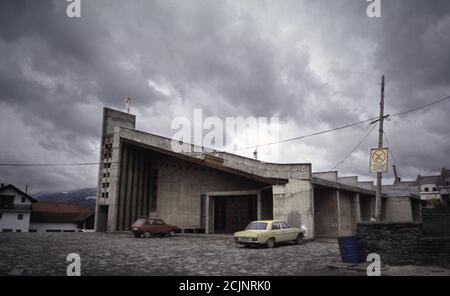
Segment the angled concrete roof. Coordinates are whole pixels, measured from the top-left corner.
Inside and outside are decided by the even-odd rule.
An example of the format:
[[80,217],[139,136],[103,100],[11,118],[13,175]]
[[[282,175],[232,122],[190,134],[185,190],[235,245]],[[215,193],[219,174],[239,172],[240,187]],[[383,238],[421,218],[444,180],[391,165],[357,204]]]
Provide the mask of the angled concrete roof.
[[179,142],[168,138],[123,127],[117,127],[115,133],[121,139],[145,148],[186,160],[218,169],[224,171],[265,182],[272,184],[286,183],[288,179],[292,179],[307,180],[311,179],[311,164],[307,163],[303,163],[285,164],[264,162],[249,158],[225,152],[210,149],[186,143],[181,143],[186,151],[174,151],[173,145],[180,145]]
[[341,190],[349,191],[358,193],[363,194],[371,195],[375,195],[377,193],[373,190],[364,188],[352,185],[341,183],[315,177],[313,177],[312,180],[312,184],[318,186],[326,187]]

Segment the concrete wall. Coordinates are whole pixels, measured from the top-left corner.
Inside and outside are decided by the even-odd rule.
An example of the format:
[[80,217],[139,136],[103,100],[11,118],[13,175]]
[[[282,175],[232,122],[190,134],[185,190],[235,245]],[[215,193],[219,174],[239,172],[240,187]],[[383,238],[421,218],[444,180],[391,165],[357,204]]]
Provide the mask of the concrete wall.
[[337,237],[339,234],[338,202],[337,190],[333,189],[320,189],[314,188],[314,225],[315,229],[314,230],[315,236],[320,237]]
[[374,182],[372,181],[358,181],[358,187],[365,188],[365,189],[374,190]]
[[339,191],[339,236],[349,236],[354,235],[356,230],[357,216],[356,212],[360,210],[357,207],[356,197],[357,198],[356,194],[351,192],[345,191]]
[[313,189],[310,181],[306,180],[301,180],[289,179],[288,183],[284,185],[273,185],[273,218],[287,221],[292,227],[301,227],[303,224],[306,228],[306,238],[314,238],[314,212]]
[[78,227],[77,223],[30,223],[30,232],[45,232],[48,230],[57,230],[62,232],[65,231],[75,231],[79,228]]
[[338,182],[341,183],[354,186],[358,186],[358,177],[356,176],[351,176],[347,177],[338,177]]
[[273,219],[273,195],[272,188],[267,188],[269,189],[263,190],[261,192],[261,219],[264,220],[268,220]]
[[315,234],[319,237],[338,237],[354,235],[356,228],[356,224],[361,219],[359,194],[354,192],[321,187],[316,187],[314,190],[314,206]]
[[375,198],[367,195],[360,195],[359,197],[360,211],[360,220],[363,221],[369,221],[373,216],[374,218],[374,208]]
[[201,228],[200,220],[201,214],[201,195],[210,192],[237,191],[254,190],[262,188],[268,185],[251,180],[214,169],[196,165],[188,162],[174,159],[167,157],[158,158],[158,160],[154,167],[158,170],[158,207],[157,211],[158,215],[168,223],[176,225],[182,228]]
[[[28,232],[29,228],[30,214],[30,212],[8,211],[9,212],[3,211],[1,211],[2,215],[2,217],[0,220],[0,232],[2,232],[7,229],[11,229],[15,233],[18,229],[22,232]],[[20,214],[24,215],[22,220],[18,220],[18,215]]]
[[326,180],[336,182],[338,182],[338,175],[337,171],[332,171],[328,172],[318,172],[312,173],[312,176],[315,177]]
[[413,211],[410,198],[406,197],[390,197],[385,200],[385,206],[384,221],[389,222],[413,222]]

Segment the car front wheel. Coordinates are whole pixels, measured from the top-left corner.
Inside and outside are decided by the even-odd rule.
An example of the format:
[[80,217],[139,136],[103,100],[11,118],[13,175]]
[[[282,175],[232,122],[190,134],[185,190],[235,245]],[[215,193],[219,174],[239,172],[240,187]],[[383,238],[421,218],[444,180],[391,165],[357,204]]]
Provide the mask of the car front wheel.
[[271,238],[267,240],[266,245],[267,248],[274,248],[275,244],[275,240],[272,238]]
[[145,232],[144,235],[145,238],[150,238],[151,236],[150,232]]
[[298,234],[298,235],[295,241],[295,244],[302,244],[303,242],[303,236],[302,234]]
[[176,236],[176,232],[173,230],[169,232],[169,236],[171,237],[175,237]]

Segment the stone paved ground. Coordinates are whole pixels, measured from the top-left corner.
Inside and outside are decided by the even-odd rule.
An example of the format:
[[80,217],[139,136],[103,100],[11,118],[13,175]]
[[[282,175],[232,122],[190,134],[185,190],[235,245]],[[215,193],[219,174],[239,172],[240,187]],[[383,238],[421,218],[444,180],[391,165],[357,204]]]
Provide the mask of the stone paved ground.
[[[326,266],[340,261],[338,244],[329,242],[308,242],[302,245],[287,244],[273,249],[257,248],[248,249],[235,245],[231,237],[217,238],[189,236],[180,236],[173,238],[161,238],[137,239],[127,233],[116,233],[112,234],[96,233],[0,233],[0,275],[65,275],[67,266],[66,257],[69,253],[78,253],[81,257],[81,275],[251,275],[364,275],[364,273],[339,269],[331,269]],[[413,274],[423,272],[423,269],[408,269],[414,270]],[[395,271],[401,274],[401,268]]]
[[354,274],[352,273],[329,269],[326,265],[337,260],[339,256],[337,244],[329,243],[308,242],[302,245],[287,244],[273,249],[257,248],[245,248],[235,245],[231,237],[217,238],[186,236],[178,236],[174,238],[146,238],[136,239],[131,234],[77,233],[0,233],[0,275],[65,275],[67,266],[66,257],[69,253],[78,253],[81,257],[81,275],[293,275]]

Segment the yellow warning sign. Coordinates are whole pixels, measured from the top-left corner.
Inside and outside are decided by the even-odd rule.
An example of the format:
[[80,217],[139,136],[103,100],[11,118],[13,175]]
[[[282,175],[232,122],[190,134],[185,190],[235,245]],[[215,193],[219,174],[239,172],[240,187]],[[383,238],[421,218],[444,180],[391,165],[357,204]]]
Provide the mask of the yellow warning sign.
[[387,173],[388,169],[388,148],[372,148],[370,154],[370,167],[369,169],[370,173]]

